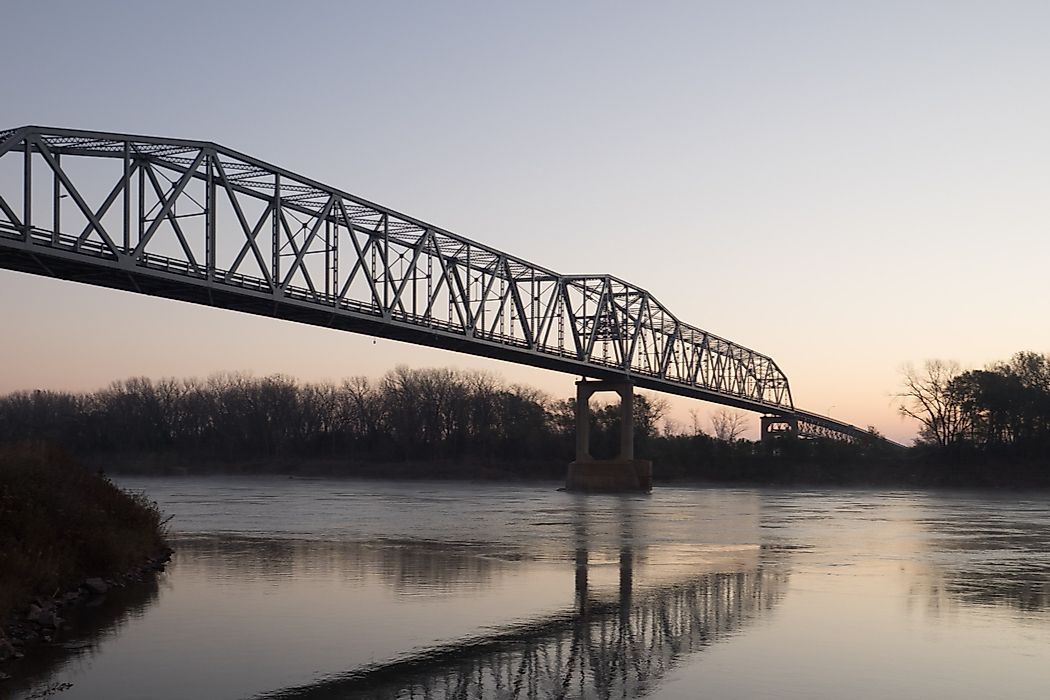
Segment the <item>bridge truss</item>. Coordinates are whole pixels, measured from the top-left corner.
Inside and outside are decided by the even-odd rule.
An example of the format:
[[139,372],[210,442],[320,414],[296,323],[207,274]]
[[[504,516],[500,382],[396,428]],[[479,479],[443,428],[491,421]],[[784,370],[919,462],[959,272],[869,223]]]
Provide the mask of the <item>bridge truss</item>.
[[630,381],[640,387],[798,419],[800,434],[854,440],[866,433],[854,426],[794,409],[788,379],[771,358],[683,322],[645,290],[610,275],[564,275],[214,143],[33,126],[0,131],[0,267],[395,339],[611,381]]

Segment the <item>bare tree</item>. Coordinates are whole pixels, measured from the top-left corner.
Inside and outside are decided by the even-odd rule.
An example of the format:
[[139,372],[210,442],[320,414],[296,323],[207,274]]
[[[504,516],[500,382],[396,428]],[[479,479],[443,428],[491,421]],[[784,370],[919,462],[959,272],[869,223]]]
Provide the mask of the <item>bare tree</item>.
[[952,381],[962,372],[958,362],[935,359],[926,361],[921,371],[908,364],[903,369],[903,391],[895,397],[900,401],[898,408],[900,414],[918,420],[922,426],[919,440],[933,442],[942,447],[955,441],[964,428],[964,417],[960,403],[952,390]]
[[671,437],[680,435],[684,432],[681,422],[671,417],[665,417],[663,420],[663,424],[660,433],[661,436],[666,437]]
[[670,404],[663,396],[648,394],[637,394],[635,400],[635,429],[648,437],[658,435],[658,425],[670,410]]
[[690,415],[692,435],[694,436],[706,434],[702,427],[702,422],[701,415],[697,409],[694,408],[689,410],[689,415]]
[[728,442],[734,442],[748,427],[748,417],[739,411],[733,411],[726,408],[721,408],[711,416],[712,427],[716,438]]

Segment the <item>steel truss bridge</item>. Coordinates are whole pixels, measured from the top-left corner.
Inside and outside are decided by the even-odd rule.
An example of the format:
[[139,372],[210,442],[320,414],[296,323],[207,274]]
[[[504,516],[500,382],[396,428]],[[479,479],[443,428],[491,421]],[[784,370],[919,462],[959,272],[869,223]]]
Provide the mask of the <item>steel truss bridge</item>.
[[211,142],[30,126],[0,132],[0,266],[15,270],[426,345],[681,395],[785,418],[804,436],[859,440],[869,435],[861,428],[794,408],[787,377],[771,358],[681,321],[647,291],[610,275],[564,275],[345,192]]

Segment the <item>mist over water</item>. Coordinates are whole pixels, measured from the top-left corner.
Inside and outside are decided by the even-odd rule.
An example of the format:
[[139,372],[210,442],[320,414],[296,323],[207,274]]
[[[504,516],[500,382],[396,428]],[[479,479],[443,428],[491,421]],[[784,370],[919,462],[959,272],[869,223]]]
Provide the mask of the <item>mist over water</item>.
[[1043,698],[1050,682],[1050,498],[961,492],[659,488],[650,496],[583,496],[557,492],[552,485],[482,485],[309,479],[305,478],[121,478],[124,487],[148,493],[173,517],[175,560],[153,588],[122,606],[74,622],[73,640],[8,687],[20,697],[68,682],[61,698],[631,698],[755,697],[828,698]]

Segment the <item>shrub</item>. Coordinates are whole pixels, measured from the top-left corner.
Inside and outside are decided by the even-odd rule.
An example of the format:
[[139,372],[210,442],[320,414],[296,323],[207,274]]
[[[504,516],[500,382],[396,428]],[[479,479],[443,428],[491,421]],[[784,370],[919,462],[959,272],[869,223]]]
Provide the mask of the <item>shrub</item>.
[[143,496],[124,492],[103,476],[85,469],[59,450],[40,444],[24,444],[0,449],[0,620],[7,616],[33,596],[49,596],[75,586],[85,578],[115,576],[143,562],[165,546],[162,516],[156,505]]

